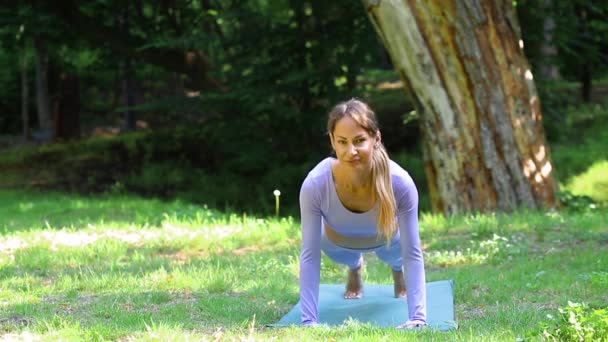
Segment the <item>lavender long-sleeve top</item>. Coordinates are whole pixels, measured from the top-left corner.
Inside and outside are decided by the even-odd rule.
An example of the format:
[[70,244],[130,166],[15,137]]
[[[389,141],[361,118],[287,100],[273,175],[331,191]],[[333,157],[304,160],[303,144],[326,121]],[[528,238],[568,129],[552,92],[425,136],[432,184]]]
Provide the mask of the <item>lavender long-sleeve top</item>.
[[[302,233],[302,247],[300,259],[300,302],[302,310],[301,322],[306,325],[318,323],[318,306],[321,250],[320,245],[322,227],[324,223],[342,235],[353,237],[368,237],[377,235],[377,224],[378,204],[365,213],[355,213],[345,208],[339,199],[335,187],[331,167],[333,158],[326,158],[311,170],[304,181],[300,193],[300,202]],[[390,161],[390,168],[397,209],[398,232],[402,249],[402,256],[406,281],[409,322],[419,324],[426,323],[426,295],[424,261],[419,235],[418,218],[418,193],[415,185],[409,174],[395,162]]]

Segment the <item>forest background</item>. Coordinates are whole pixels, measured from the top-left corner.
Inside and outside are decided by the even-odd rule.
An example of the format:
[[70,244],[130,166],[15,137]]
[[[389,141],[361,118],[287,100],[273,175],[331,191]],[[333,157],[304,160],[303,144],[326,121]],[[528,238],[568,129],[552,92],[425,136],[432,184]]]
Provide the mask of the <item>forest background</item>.
[[[166,199],[177,198],[219,209],[258,214],[273,214],[275,209],[274,189],[281,190],[281,214],[296,216],[299,187],[308,170],[331,152],[325,129],[326,114],[334,103],[356,96],[369,102],[379,115],[383,139],[392,158],[409,170],[420,189],[422,210],[430,210],[426,178],[420,147],[419,117],[363,7],[350,1],[180,1],[120,1],[13,2],[0,7],[0,143],[2,174],[0,187],[74,191],[86,194],[109,193],[133,193]],[[595,189],[577,189],[573,182],[591,168],[605,175],[607,154],[605,129],[608,118],[608,5],[601,1],[552,1],[515,1],[526,55],[530,63],[542,104],[544,128],[552,151],[562,204],[574,206],[606,201],[606,183]],[[588,153],[580,153],[582,145]]]

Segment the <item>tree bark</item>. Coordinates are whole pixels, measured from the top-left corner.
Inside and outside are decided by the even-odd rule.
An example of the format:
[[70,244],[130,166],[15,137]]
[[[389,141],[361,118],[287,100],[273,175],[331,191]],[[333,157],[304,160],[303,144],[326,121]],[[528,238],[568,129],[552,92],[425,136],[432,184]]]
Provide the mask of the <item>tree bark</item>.
[[35,37],[34,41],[36,49],[36,89],[37,109],[40,132],[38,140],[46,141],[50,141],[52,137],[53,127],[51,112],[51,108],[48,84],[48,53],[44,39],[40,37]]
[[556,183],[542,124],[541,108],[528,62],[522,50],[519,26],[511,1],[447,0],[363,0],[370,18],[391,56],[394,65],[407,88],[411,90],[420,114],[423,151],[433,209],[447,214],[477,211],[510,211],[519,207],[536,208],[556,206]]
[[63,73],[59,76],[58,83],[58,91],[54,101],[54,135],[53,137],[55,141],[63,141],[79,139],[81,135],[80,124],[80,99],[79,80],[77,76]]
[[[132,107],[135,107],[135,92],[134,79],[133,60],[129,57],[124,58],[124,85],[126,106],[128,107],[125,113],[125,122],[124,131],[136,131],[136,115]],[[122,28],[126,36],[130,35],[130,9],[128,5],[125,8],[123,13]]]
[[125,113],[125,131],[136,131],[136,114],[132,107],[136,106],[135,95],[134,73],[133,66],[133,60],[127,57],[124,61],[124,85],[126,106],[128,107]]
[[[297,28],[299,35],[301,38],[301,48],[303,51],[295,56],[299,70],[307,70],[307,55],[305,46],[304,48],[304,43],[309,34],[307,31],[306,25],[307,17],[304,12],[304,3],[296,0],[290,0],[290,9],[295,12],[295,21],[297,24]],[[312,103],[312,95],[310,89],[310,82],[305,78],[301,80],[299,93],[298,94],[298,105],[300,112],[305,113],[310,110]]]
[[540,71],[543,78],[549,80],[556,80],[560,78],[559,70],[556,64],[558,51],[554,41],[554,37],[556,25],[553,15],[553,0],[543,0],[543,9],[545,13],[543,25],[543,41],[541,45],[541,53],[543,57],[543,60],[540,66]]
[[23,138],[26,142],[30,140],[30,134],[29,111],[29,82],[27,72],[27,44],[24,43],[20,68],[21,70],[21,104],[22,123],[23,128],[22,130]]
[[[591,101],[592,85],[592,64],[586,56],[582,61],[580,67],[580,72],[579,76],[581,96],[582,101],[588,103]],[[590,44],[590,36],[588,12],[586,6],[575,6],[575,10],[580,23],[579,36],[579,41],[583,41],[585,45]]]
[[590,61],[583,61],[582,64],[580,74],[580,81],[581,85],[580,89],[581,93],[581,99],[586,103],[591,103],[592,85],[592,67]]

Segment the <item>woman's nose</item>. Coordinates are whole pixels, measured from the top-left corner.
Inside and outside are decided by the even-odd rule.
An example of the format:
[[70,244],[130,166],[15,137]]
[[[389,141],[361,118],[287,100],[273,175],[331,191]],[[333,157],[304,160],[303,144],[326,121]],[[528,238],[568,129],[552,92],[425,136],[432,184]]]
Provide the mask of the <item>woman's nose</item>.
[[352,155],[356,155],[358,152],[354,145],[350,145],[349,148],[349,153]]

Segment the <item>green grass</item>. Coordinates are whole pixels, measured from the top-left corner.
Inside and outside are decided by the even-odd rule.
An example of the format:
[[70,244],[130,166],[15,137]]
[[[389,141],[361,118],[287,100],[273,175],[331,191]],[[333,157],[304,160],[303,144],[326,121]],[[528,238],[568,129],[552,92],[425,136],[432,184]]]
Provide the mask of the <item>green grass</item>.
[[[168,202],[125,196],[81,197],[57,193],[0,191],[0,332],[4,339],[79,340],[237,340],[350,340],[357,341],[380,340],[516,340],[537,332],[570,301],[584,303],[594,308],[606,308],[608,304],[608,210],[546,213],[534,212],[446,217],[428,214],[421,215],[421,233],[424,246],[428,281],[455,279],[456,313],[461,329],[452,332],[420,331],[399,331],[350,322],[339,328],[266,328],[263,324],[277,322],[298,300],[299,225],[291,218],[265,218],[228,214],[179,201]],[[365,283],[391,283],[390,270],[371,255],[367,260],[364,276]],[[325,283],[339,283],[344,281],[345,270],[324,258],[321,277]]]
[[[298,221],[291,218],[257,217],[218,211],[183,200],[162,201],[121,194],[117,192],[88,197],[52,192],[0,190],[0,335],[2,340],[101,340],[152,341],[229,340],[244,341],[267,340],[346,340],[359,341],[380,340],[487,341],[540,340],[543,328],[548,336],[579,333],[571,318],[595,320],[608,331],[608,236],[607,141],[608,104],[569,108],[559,140],[551,143],[551,150],[557,178],[573,206],[562,212],[525,212],[445,217],[426,213],[421,214],[421,230],[428,281],[455,279],[456,313],[461,329],[447,333],[432,331],[399,331],[350,322],[340,327],[270,329],[263,324],[277,322],[298,300],[298,266],[300,234]],[[364,275],[365,283],[392,283],[390,270],[374,257],[368,257]],[[345,270],[323,258],[322,277],[324,283],[343,283]],[[393,157],[414,170],[421,170],[419,157],[396,153]],[[4,168],[3,184],[19,184],[25,174]],[[425,175],[413,172],[413,176],[423,189]],[[23,154],[1,157],[6,166]],[[422,209],[428,208],[427,193],[421,192]],[[587,197],[576,198],[572,196],[587,196],[597,203],[589,205]],[[384,95],[398,97],[398,89]],[[386,74],[378,73],[378,79],[388,79]],[[583,303],[587,306],[572,306],[569,302]]]
[[608,159],[596,162],[584,172],[581,174],[571,178],[565,188],[565,189],[570,191],[575,195],[586,195],[599,202],[608,202]]

